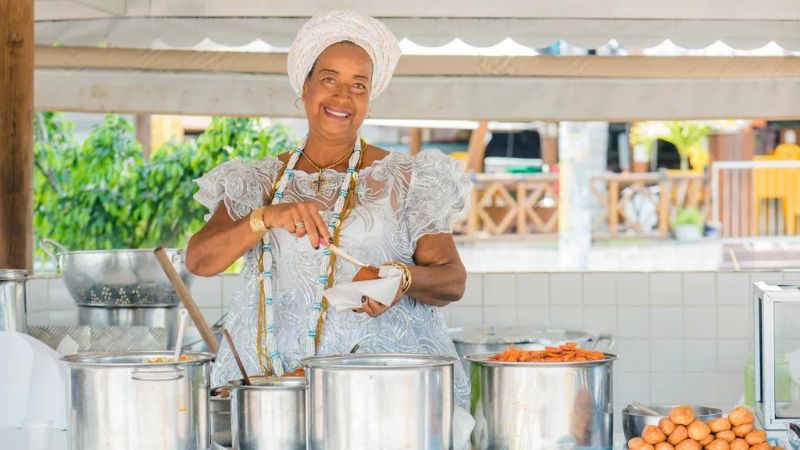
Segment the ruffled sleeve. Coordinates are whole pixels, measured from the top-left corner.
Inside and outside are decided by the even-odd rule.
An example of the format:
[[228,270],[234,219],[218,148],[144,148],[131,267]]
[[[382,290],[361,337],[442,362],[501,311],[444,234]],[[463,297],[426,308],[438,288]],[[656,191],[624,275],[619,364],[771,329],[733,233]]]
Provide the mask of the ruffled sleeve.
[[237,158],[219,165],[203,176],[193,181],[199,186],[199,191],[193,196],[196,200],[209,209],[209,214],[205,215],[205,220],[209,220],[221,202],[225,205],[230,216],[234,220],[238,220],[246,216],[255,208],[263,206],[265,199],[272,189],[277,174],[283,165],[276,157],[270,157],[254,162],[245,162]]
[[405,205],[410,243],[415,246],[418,239],[425,234],[452,232],[452,222],[466,213],[472,183],[469,176],[464,171],[460,162],[435,150],[420,152],[412,161],[412,171],[408,194]]

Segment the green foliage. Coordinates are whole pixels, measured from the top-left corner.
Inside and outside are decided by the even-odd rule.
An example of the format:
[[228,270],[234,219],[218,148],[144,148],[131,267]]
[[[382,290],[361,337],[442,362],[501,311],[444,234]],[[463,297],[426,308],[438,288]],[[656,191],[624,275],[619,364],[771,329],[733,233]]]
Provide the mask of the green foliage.
[[58,113],[40,113],[36,118],[34,198],[36,238],[51,238],[71,249],[103,249],[166,246],[184,246],[189,236],[201,227],[206,210],[192,198],[197,189],[192,180],[201,176],[219,164],[236,157],[251,161],[280,153],[294,144],[290,133],[285,127],[262,128],[255,118],[214,118],[209,127],[197,140],[170,142],[153,152],[149,160],[144,160],[131,123],[122,116],[108,115],[102,124],[94,128],[84,143],[78,144],[73,133],[74,125]]
[[699,147],[710,131],[710,127],[702,122],[684,121],[672,121],[666,123],[668,131],[667,135],[660,136],[660,138],[674,145],[678,151],[681,161],[681,170],[689,170],[689,156],[690,150],[694,147]]
[[674,228],[680,225],[693,225],[699,228],[702,228],[705,222],[705,218],[702,212],[696,207],[681,208],[676,214],[672,226]]

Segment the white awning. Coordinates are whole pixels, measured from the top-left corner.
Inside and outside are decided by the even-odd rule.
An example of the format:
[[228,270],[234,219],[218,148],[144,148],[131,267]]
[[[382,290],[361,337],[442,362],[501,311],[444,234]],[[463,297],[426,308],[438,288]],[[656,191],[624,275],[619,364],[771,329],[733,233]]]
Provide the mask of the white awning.
[[315,13],[338,7],[355,9],[382,19],[398,37],[423,46],[442,46],[457,38],[471,45],[482,47],[495,45],[509,38],[522,45],[532,48],[548,47],[560,39],[578,47],[595,48],[614,40],[629,48],[648,48],[669,40],[684,48],[704,48],[719,41],[737,49],[756,49],[773,42],[790,51],[800,51],[800,10],[795,0],[766,0],[755,2],[748,0],[636,0],[536,0],[468,0],[433,2],[426,0],[407,0],[400,2],[378,2],[367,0],[350,0],[346,2],[311,0],[292,2],[273,0],[193,0],[36,0],[36,39],[38,45],[97,46],[149,48],[160,43],[177,48],[189,48],[206,41],[228,46],[241,46],[261,41],[276,47],[288,47],[303,21]]

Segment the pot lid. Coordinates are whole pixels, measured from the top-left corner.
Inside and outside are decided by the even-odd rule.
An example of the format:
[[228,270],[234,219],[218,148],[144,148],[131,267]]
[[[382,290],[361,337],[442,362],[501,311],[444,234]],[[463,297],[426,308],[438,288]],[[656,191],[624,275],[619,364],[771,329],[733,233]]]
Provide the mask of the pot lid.
[[25,280],[27,277],[27,271],[23,270],[13,269],[0,269],[0,281],[16,281]]
[[537,329],[525,327],[510,327],[479,326],[449,329],[453,342],[472,344],[512,344],[533,343],[552,346],[569,342],[584,343],[596,340],[595,336],[586,332],[557,329]]

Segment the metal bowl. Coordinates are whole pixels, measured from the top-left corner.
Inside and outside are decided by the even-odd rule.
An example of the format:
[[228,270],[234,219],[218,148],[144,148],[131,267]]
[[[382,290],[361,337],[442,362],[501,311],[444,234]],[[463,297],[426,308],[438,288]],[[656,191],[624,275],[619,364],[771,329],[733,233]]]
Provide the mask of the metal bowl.
[[[674,408],[681,405],[645,405],[663,415],[655,416],[648,416],[628,406],[622,410],[622,424],[626,442],[635,437],[640,437],[644,429],[647,425],[657,425],[661,418],[668,417],[670,411]],[[715,418],[722,418],[722,412],[720,409],[701,406],[690,405],[694,411],[695,417],[700,420],[705,421]]]
[[[180,303],[175,291],[163,271],[151,249],[134,249],[83,251],[69,251],[62,245],[50,240],[43,240],[43,243],[50,244],[59,250],[58,254],[51,254],[57,261],[67,288],[77,305],[92,306],[173,306]],[[194,277],[187,269],[184,262],[184,253],[182,249],[164,249],[186,285],[190,286]]]

